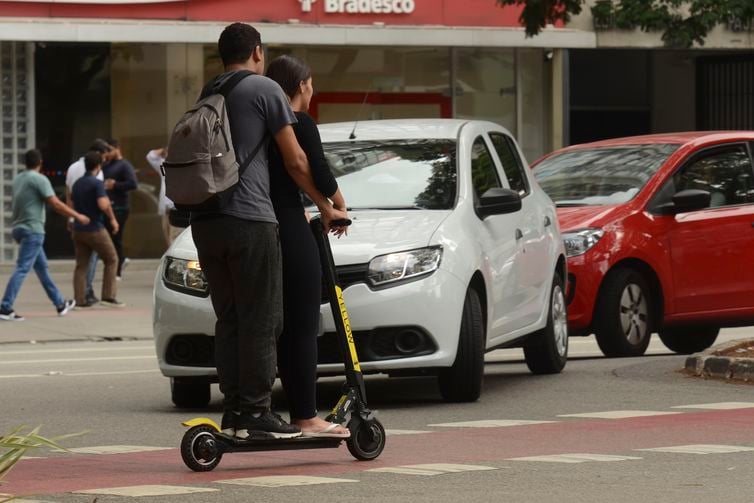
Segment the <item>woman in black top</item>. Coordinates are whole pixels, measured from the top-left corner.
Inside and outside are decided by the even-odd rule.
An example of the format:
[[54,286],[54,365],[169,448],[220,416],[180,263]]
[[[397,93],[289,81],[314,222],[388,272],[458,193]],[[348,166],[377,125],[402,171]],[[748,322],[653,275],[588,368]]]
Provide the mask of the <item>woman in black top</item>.
[[[270,191],[272,201],[279,224],[283,271],[284,327],[278,345],[278,371],[289,402],[291,422],[301,428],[303,436],[347,438],[350,434],[345,427],[325,421],[317,416],[316,403],[317,336],[319,328],[322,274],[318,250],[309,226],[299,188],[286,171],[280,151],[273,143],[270,153]],[[316,188],[333,202],[336,209],[346,212],[345,201],[327,164],[316,123],[306,112],[313,94],[311,71],[308,65],[295,57],[285,55],[276,59],[270,64],[266,75],[280,84],[290,101],[298,122],[293,127],[297,140],[307,156]],[[345,229],[334,229],[334,233],[340,237]]]

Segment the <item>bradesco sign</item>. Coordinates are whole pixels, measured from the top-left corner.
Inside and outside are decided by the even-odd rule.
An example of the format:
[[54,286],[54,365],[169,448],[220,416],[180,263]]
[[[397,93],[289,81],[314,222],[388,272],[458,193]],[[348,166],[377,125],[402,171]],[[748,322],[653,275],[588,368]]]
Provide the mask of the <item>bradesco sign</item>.
[[[416,8],[415,0],[321,0],[325,14],[410,14],[414,12]],[[317,0],[299,0],[302,8],[302,12],[307,13],[311,12]]]

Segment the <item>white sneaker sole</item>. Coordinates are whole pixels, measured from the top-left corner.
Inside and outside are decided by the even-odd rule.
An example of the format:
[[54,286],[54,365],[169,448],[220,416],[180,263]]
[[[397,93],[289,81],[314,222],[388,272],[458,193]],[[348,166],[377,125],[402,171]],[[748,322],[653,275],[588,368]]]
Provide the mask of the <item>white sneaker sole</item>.
[[301,432],[291,433],[285,433],[251,430],[236,430],[235,437],[242,440],[252,439],[250,440],[286,439],[290,439],[299,437],[303,434]]

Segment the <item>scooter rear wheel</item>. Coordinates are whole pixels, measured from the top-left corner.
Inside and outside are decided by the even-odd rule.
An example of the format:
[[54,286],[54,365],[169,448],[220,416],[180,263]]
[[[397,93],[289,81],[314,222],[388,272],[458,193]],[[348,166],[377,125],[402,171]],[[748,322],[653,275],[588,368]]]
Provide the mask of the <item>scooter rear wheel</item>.
[[350,438],[346,442],[348,450],[357,460],[366,461],[376,459],[384,449],[386,441],[386,434],[383,425],[376,419],[364,420],[360,418],[354,418],[347,424],[351,434]]
[[222,458],[222,454],[218,448],[214,428],[205,425],[201,425],[190,428],[184,435],[181,444],[181,455],[184,462],[191,470],[198,472],[205,472],[213,470],[219,463]]

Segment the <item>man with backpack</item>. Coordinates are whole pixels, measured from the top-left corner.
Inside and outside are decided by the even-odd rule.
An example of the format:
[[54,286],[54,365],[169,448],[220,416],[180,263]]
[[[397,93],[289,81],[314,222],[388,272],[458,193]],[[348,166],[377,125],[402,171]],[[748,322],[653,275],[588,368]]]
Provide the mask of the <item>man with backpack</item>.
[[[291,126],[296,120],[286,96],[278,84],[264,76],[264,55],[259,32],[247,24],[235,23],[226,27],[219,38],[218,47],[226,72],[206,84],[199,102],[176,126],[169,144],[168,157],[165,163],[167,194],[180,210],[183,203],[199,202],[202,193],[217,192],[201,210],[192,212],[191,227],[202,270],[206,276],[217,320],[215,334],[215,358],[221,391],[224,395],[223,431],[241,438],[291,438],[301,435],[300,429],[287,423],[271,410],[271,392],[276,374],[276,341],[282,329],[282,272],[277,222],[270,198],[267,146],[273,138],[281,151],[289,174],[319,208],[326,230],[331,220],[346,218],[315,188],[306,156],[298,144]],[[217,152],[191,152],[189,139],[204,124],[215,124],[215,130],[206,133],[218,142]],[[211,123],[206,119],[191,122],[196,113],[218,114]],[[228,159],[237,171],[215,170]],[[226,134],[224,114],[226,110],[230,134]],[[206,144],[197,138],[195,145]]]

